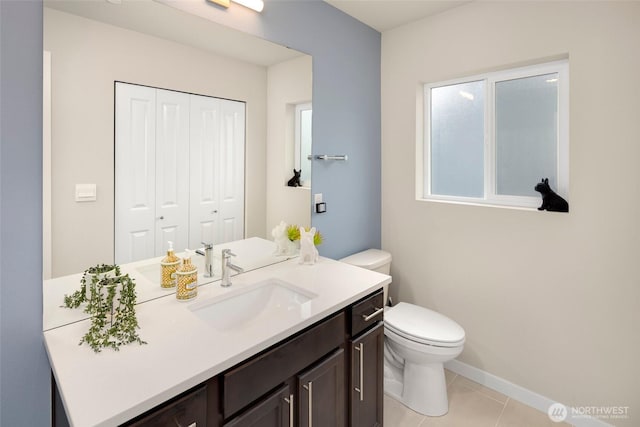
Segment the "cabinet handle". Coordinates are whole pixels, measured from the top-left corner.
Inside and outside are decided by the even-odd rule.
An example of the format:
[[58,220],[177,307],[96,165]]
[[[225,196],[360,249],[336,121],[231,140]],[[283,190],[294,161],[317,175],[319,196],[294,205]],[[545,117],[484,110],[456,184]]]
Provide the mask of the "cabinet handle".
[[361,315],[363,320],[366,322],[379,315],[384,312],[384,308],[385,307],[381,308],[374,307],[375,311],[372,314],[368,315]]
[[363,390],[364,392],[363,381],[363,376],[364,352],[363,343],[361,343],[356,347],[353,348],[359,352],[359,387],[354,387],[355,391],[359,392],[360,401],[364,401]]
[[308,400],[308,427],[312,427],[312,415],[313,407],[312,400],[313,396],[312,387],[312,383],[310,380],[307,385],[303,385],[303,388],[307,390],[309,395]]
[[156,218],[159,220],[164,220],[164,216],[160,216]]
[[292,427],[294,426],[293,419],[294,421],[294,395],[290,393],[289,398],[284,398],[285,402],[289,403],[289,426]]
[[[176,417],[174,417],[174,420],[176,427],[182,427],[182,424],[178,421]],[[194,422],[190,424],[186,427],[197,427],[197,422]]]

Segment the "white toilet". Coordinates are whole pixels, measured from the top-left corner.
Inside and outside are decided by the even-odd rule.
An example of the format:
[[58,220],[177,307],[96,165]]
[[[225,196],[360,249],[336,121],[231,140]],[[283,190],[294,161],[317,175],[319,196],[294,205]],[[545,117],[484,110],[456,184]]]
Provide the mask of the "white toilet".
[[[385,349],[384,372],[384,392],[419,413],[430,416],[440,416],[448,413],[448,402],[443,363],[456,357],[462,352],[465,339],[465,333],[462,327],[452,320],[441,314],[417,305],[401,302],[391,307],[385,307],[384,318]],[[370,249],[341,259],[342,262],[377,271],[386,274],[390,273],[391,254],[377,249]],[[384,302],[388,301],[388,285],[384,286]]]

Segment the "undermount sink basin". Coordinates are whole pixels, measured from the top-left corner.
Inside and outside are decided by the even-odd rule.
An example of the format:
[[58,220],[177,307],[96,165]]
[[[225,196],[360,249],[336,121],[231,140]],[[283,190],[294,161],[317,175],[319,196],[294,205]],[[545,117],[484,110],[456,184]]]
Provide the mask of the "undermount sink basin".
[[233,290],[223,295],[195,303],[189,307],[198,317],[219,330],[233,330],[250,328],[257,325],[302,320],[310,316],[310,303],[317,295],[292,284],[276,279],[267,279],[267,280]]

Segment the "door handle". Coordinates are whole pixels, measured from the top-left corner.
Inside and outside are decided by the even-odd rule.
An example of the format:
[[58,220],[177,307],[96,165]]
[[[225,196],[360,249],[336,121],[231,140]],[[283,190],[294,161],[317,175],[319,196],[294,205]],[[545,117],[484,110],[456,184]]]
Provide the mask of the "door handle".
[[363,343],[361,343],[353,349],[359,352],[359,387],[353,387],[359,394],[360,401],[364,400],[363,374],[364,354],[364,350]]
[[308,385],[303,385],[303,388],[307,390],[309,395],[308,398],[308,427],[312,427],[312,416],[313,408],[312,397],[313,399],[312,382],[310,381],[306,384]]
[[384,308],[380,308],[374,307],[375,311],[372,314],[368,315],[361,315],[362,319],[366,322],[379,315],[384,312]]
[[294,426],[293,419],[294,421],[294,395],[290,393],[289,398],[284,398],[285,402],[287,402],[289,406],[289,426],[292,427]]

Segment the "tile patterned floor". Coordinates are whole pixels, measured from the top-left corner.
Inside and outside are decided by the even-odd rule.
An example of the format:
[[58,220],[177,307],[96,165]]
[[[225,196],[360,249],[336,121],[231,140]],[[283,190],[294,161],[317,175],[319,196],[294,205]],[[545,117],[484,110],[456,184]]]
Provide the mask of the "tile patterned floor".
[[564,423],[560,424],[552,422],[546,414],[512,399],[500,393],[485,387],[455,373],[445,370],[449,401],[449,412],[443,417],[427,417],[415,412],[388,396],[384,395],[384,427],[427,427],[436,426],[469,427],[543,427],[568,426]]

